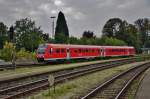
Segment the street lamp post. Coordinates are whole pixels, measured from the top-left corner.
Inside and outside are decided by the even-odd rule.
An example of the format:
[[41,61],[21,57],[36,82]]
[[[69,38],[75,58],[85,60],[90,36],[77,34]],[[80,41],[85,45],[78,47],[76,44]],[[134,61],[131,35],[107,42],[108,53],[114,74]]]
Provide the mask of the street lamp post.
[[57,17],[54,16],[49,17],[52,19],[52,38],[54,38],[55,34],[54,35],[55,30],[54,32],[54,25],[55,27],[54,23],[54,19]]

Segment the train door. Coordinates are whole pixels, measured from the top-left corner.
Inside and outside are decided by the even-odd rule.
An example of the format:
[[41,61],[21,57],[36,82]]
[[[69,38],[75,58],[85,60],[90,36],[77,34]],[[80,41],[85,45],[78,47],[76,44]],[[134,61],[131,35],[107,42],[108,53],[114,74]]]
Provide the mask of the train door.
[[105,49],[103,48],[99,49],[101,50],[101,56],[103,56],[104,58],[105,54]]
[[130,49],[127,49],[127,54],[129,57],[130,53]]
[[70,59],[70,50],[71,49],[67,48],[67,59]]

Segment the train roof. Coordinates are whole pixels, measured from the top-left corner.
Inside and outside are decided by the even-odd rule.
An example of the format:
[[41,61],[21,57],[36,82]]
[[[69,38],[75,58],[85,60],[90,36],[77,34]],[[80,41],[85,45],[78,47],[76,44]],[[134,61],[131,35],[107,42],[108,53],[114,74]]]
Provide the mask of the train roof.
[[97,48],[135,48],[131,46],[102,46],[88,45],[80,45],[66,44],[50,44],[46,43],[48,44],[43,44],[41,45],[46,45],[56,47],[63,47],[67,48],[65,47],[72,48],[72,47],[75,48],[79,47],[84,48],[94,48],[92,47]]

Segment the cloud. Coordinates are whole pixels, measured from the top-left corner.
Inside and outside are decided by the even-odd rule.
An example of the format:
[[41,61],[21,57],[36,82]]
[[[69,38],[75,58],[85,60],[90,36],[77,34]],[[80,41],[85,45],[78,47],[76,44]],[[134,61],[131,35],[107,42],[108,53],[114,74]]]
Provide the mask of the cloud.
[[77,12],[74,16],[75,19],[78,20],[84,20],[85,16],[83,13],[79,12]]
[[51,10],[52,15],[53,14],[57,14],[59,12],[56,10]]
[[21,18],[29,17],[30,18],[36,21],[37,26],[41,26],[45,33],[46,32],[47,32],[51,34],[51,22],[52,20],[48,17],[53,16],[57,16],[58,12],[60,11],[64,12],[66,18],[70,33],[70,35],[77,36],[81,36],[83,32],[83,31],[88,30],[94,31],[94,32],[97,36],[101,36],[101,31],[106,21],[111,18],[115,17],[119,17],[131,23],[132,23],[137,19],[143,17],[150,17],[149,8],[150,10],[150,0],[37,0],[0,0],[0,10],[1,14],[0,16],[0,20],[9,26],[15,23],[15,21],[20,19]]
[[54,0],[54,4],[57,6],[63,6],[65,4],[60,0]]

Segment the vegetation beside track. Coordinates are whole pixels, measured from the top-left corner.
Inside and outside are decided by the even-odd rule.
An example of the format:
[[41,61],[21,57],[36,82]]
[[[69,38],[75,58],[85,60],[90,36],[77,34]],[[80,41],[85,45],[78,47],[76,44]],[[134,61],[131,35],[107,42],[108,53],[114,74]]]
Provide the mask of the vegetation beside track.
[[105,80],[106,79],[107,79],[113,75],[120,72],[125,70],[133,66],[138,65],[143,63],[145,62],[137,62],[139,63],[134,63],[130,64],[117,67],[109,69],[104,70],[99,72],[94,73],[84,76],[75,79],[70,81],[67,81],[63,84],[58,84],[60,85],[56,86],[56,90],[54,94],[53,89],[50,89],[50,93],[49,90],[46,91],[36,95],[31,96],[30,98],[33,99],[75,99],[79,96],[84,93],[86,93],[86,90],[88,90],[94,87],[98,84]]

